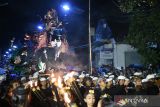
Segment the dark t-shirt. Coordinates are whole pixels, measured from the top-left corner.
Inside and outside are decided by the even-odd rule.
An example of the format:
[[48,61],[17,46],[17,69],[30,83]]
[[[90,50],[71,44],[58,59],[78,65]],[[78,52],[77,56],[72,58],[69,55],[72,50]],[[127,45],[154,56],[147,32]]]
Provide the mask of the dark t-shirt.
[[12,105],[5,99],[0,99],[0,107],[12,107]]
[[41,89],[39,92],[38,90],[39,96],[40,94],[42,98],[40,100],[38,97],[35,93],[32,93],[32,99],[31,103],[32,107],[57,107],[57,102],[53,100],[53,97],[52,90],[49,88],[45,89]]

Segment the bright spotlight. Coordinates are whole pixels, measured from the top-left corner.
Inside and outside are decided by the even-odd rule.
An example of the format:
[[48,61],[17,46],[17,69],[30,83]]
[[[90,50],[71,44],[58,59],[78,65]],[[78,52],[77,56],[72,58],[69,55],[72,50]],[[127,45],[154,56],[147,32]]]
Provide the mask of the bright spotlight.
[[18,47],[15,45],[12,47],[15,49]]
[[67,4],[65,4],[62,6],[65,11],[69,11],[70,9],[69,5]]
[[8,50],[7,52],[6,50],[6,54],[9,54]]
[[13,49],[9,49],[10,53],[12,50]]
[[43,30],[43,27],[39,25],[39,26],[36,27],[40,30]]
[[6,57],[6,55],[2,55],[5,57]]

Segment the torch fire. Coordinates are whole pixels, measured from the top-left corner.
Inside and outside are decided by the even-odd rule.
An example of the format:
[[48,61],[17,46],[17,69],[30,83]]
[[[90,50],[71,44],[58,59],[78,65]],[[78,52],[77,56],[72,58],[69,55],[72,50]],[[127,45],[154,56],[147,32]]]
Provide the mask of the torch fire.
[[51,79],[51,83],[52,83],[56,82],[56,78],[54,78],[54,74],[52,73],[50,77]]
[[29,84],[32,89],[33,86],[33,82],[31,81],[29,81]]
[[69,104],[70,102],[71,104],[71,101],[69,97],[68,93],[64,93],[64,101]]
[[56,78],[51,78],[51,83],[54,83],[56,80]]
[[63,87],[62,82],[62,81],[61,77],[58,77],[58,87],[61,88]]
[[35,87],[37,87],[37,81],[35,81]]

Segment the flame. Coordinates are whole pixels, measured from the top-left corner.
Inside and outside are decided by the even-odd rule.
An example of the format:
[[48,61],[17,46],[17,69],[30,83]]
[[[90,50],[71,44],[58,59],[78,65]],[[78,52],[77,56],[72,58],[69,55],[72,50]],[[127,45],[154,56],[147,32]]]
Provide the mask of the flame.
[[52,72],[51,77],[51,78],[55,76],[54,75]]
[[51,82],[54,83],[56,80],[56,78],[51,78]]
[[37,80],[35,83],[35,87],[37,87]]
[[62,81],[61,77],[58,77],[58,87],[60,88],[64,87],[62,85]]
[[67,76],[69,77],[69,81],[72,82],[74,81],[74,76],[75,72],[73,70],[70,74],[69,72]]
[[51,73],[50,77],[51,79],[51,83],[54,83],[56,80],[56,78],[54,78],[54,73]]
[[71,101],[69,97],[68,93],[64,93],[64,99],[66,103],[71,103]]
[[29,81],[29,84],[32,89],[33,86],[33,82],[31,81]]
[[70,77],[74,77],[72,76],[76,73],[73,71],[70,73]]

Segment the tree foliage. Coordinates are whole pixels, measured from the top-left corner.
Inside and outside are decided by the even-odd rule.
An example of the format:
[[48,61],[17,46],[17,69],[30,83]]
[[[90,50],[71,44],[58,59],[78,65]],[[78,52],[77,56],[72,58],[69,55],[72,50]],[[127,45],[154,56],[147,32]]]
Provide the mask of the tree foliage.
[[117,0],[117,1],[122,12],[129,13],[134,11],[135,10],[139,9],[143,9],[147,7],[147,8],[151,8],[158,4],[158,0]]
[[[134,47],[137,48],[138,52],[142,55],[143,59],[142,57],[144,63],[147,64],[151,63],[155,65],[159,63],[160,59],[160,46],[159,48],[160,42],[160,10],[158,0],[125,0],[119,0],[124,2],[122,2],[120,2],[120,8],[123,12],[132,13],[131,18],[130,27],[129,25],[129,30],[128,34],[126,38],[126,41]],[[125,4],[129,4],[130,1],[130,5],[126,6],[124,4],[125,1]]]

